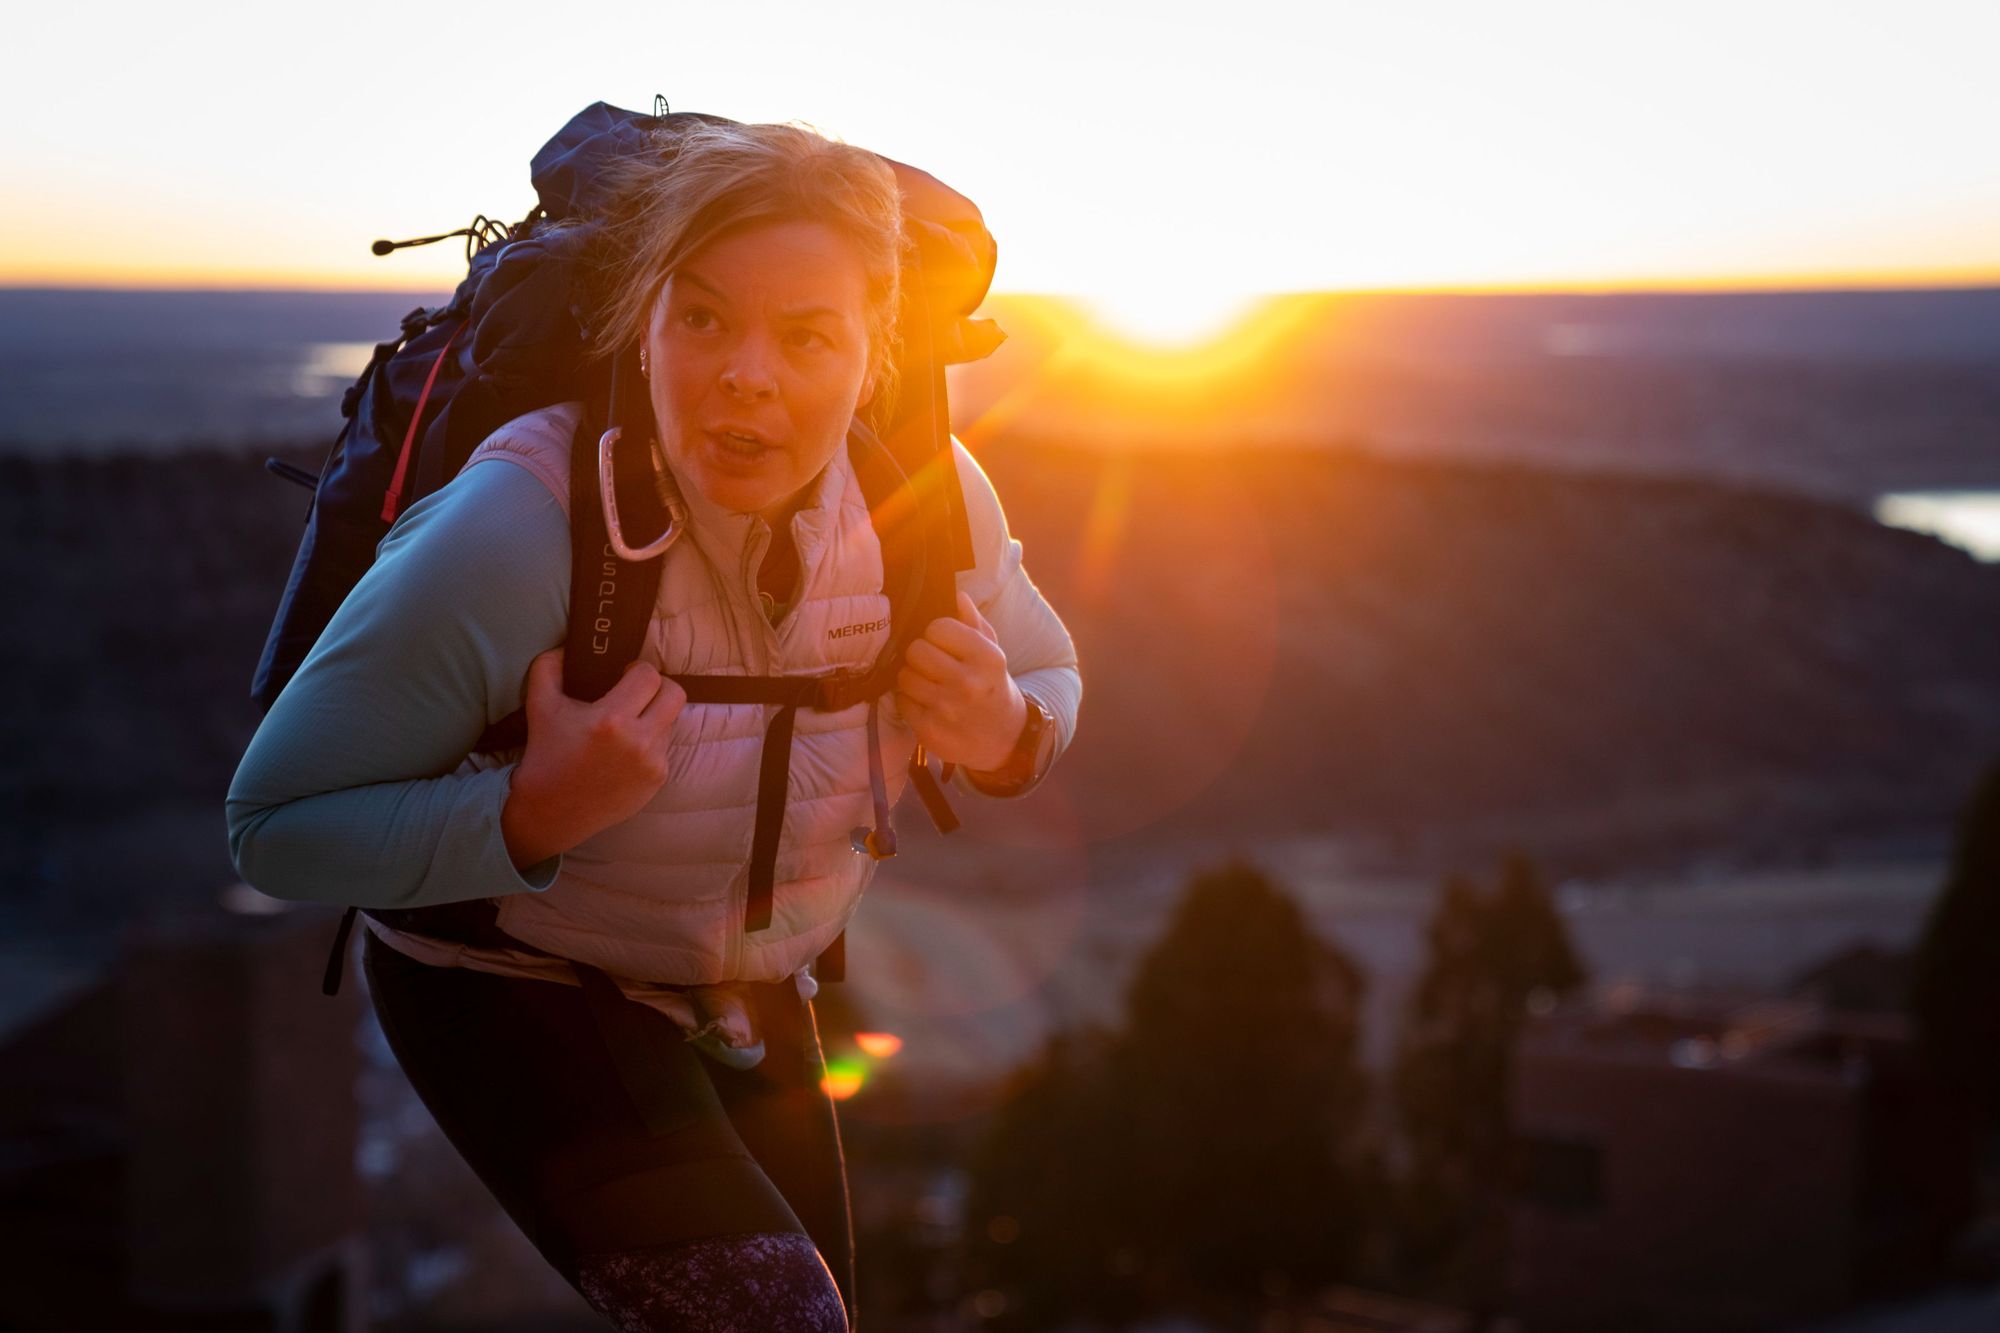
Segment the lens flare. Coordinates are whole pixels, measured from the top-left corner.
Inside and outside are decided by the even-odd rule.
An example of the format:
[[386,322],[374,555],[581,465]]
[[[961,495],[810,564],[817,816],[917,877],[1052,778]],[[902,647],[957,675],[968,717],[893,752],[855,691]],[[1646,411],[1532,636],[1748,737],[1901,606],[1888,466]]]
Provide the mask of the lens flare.
[[854,1036],[855,1043],[863,1053],[872,1059],[880,1060],[890,1058],[902,1048],[902,1039],[894,1034],[885,1032],[857,1032]]
[[826,1071],[820,1082],[821,1089],[831,1098],[837,1101],[853,1097],[865,1083],[866,1071],[859,1062],[848,1060],[832,1060],[827,1062]]

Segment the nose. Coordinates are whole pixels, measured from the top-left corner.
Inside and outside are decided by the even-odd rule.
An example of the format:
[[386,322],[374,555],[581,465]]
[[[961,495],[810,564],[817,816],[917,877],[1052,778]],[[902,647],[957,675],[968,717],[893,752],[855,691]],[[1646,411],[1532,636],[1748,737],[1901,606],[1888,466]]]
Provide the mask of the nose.
[[765,337],[753,334],[739,340],[720,374],[720,384],[729,395],[745,401],[754,401],[775,395],[777,385],[772,365],[772,350]]

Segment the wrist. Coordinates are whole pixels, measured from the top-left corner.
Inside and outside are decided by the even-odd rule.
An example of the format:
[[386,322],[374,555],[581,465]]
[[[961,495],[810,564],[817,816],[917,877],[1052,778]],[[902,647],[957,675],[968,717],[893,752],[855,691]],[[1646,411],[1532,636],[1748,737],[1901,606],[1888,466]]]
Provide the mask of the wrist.
[[508,856],[518,871],[525,871],[565,852],[576,840],[562,838],[532,782],[523,783],[518,766],[511,778],[507,797],[500,812],[501,836]]
[[1023,794],[1037,783],[1045,765],[1044,761],[1055,741],[1053,720],[1045,707],[1030,696],[1022,694],[1022,723],[1009,753],[999,765],[986,769],[966,768],[965,778],[975,789],[989,795],[1006,796]]
[[1014,754],[1029,716],[1029,706],[1025,696],[1010,678],[1010,705],[1003,731],[1005,739],[981,757],[991,762],[963,764],[969,771],[983,773],[998,773],[1006,768]]

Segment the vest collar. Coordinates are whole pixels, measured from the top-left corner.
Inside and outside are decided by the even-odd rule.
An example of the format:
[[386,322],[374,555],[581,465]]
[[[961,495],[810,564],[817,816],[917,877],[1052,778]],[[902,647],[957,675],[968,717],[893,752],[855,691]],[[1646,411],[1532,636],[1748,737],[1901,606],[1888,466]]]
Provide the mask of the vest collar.
[[[678,496],[688,519],[690,533],[710,560],[721,570],[736,571],[747,559],[768,549],[770,527],[759,514],[725,508],[708,499],[692,484],[684,484],[669,472],[665,483]],[[808,497],[792,518],[792,531],[803,571],[810,575],[825,547],[826,536],[837,519],[853,468],[845,440],[808,486]]]

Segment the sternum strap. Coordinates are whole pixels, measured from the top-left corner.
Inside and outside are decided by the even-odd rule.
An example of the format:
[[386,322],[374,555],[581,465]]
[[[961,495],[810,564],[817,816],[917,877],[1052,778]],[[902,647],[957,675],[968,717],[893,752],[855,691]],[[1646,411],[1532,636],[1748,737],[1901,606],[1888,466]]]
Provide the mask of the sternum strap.
[[871,697],[865,692],[879,683],[870,675],[859,677],[800,677],[674,676],[690,703],[760,703],[780,705],[767,726],[762,747],[743,930],[751,933],[771,926],[775,864],[784,821],[795,717],[802,705],[826,711]]

